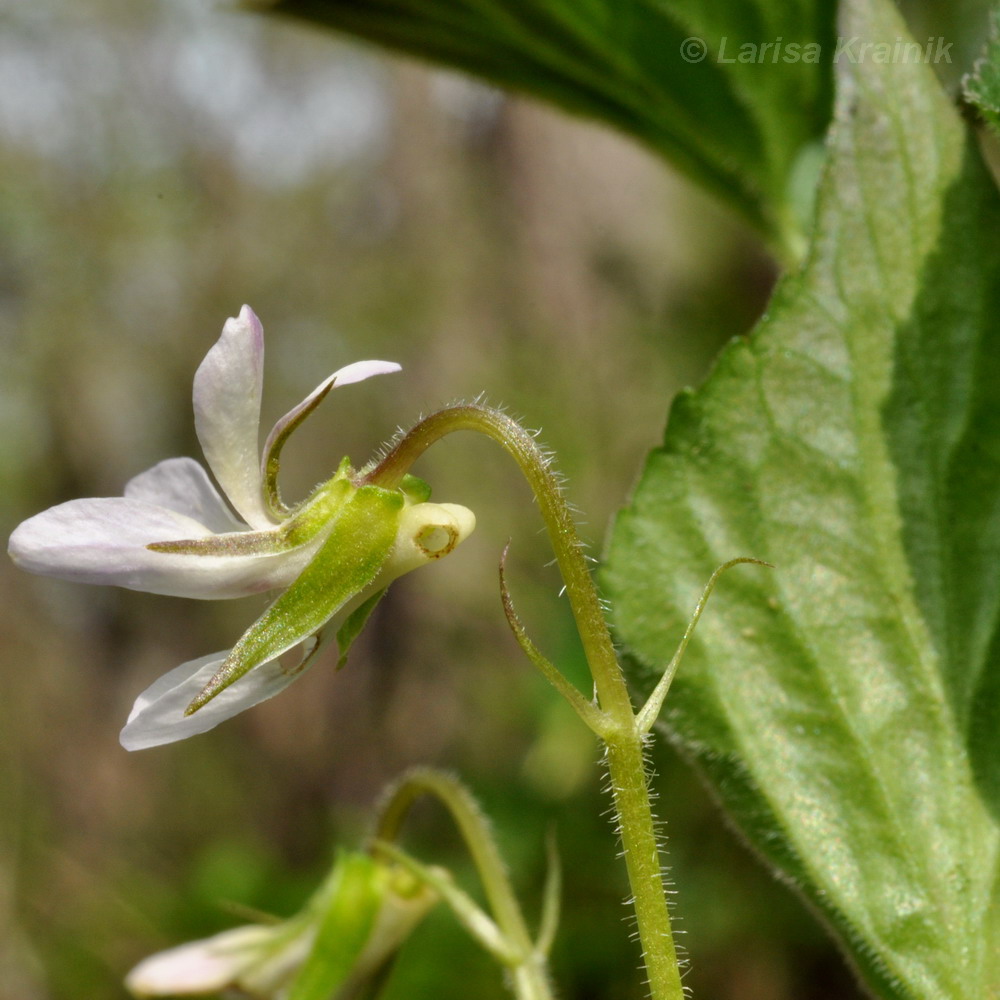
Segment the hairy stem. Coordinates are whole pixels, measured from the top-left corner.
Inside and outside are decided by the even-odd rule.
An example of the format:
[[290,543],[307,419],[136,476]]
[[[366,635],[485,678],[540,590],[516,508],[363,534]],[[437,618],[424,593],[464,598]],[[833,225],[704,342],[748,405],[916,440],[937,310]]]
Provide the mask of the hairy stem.
[[393,446],[380,462],[364,474],[363,481],[389,488],[397,486],[416,459],[437,440],[460,429],[484,433],[502,446],[517,462],[536,498],[554,550],[597,693],[598,703],[607,721],[600,734],[607,746],[607,763],[652,1000],[681,1000],[684,994],[672,935],[643,755],[643,733],[637,721],[570,509],[544,456],[529,433],[515,421],[498,410],[472,403],[445,408],[419,422]]
[[545,955],[533,942],[510,883],[500,854],[488,824],[477,804],[464,787],[453,778],[430,769],[415,769],[404,776],[391,792],[381,809],[375,833],[376,841],[390,843],[396,840],[405,819],[415,801],[425,795],[436,797],[449,811],[473,859],[495,921],[516,957],[509,967],[511,989],[519,1000],[552,1000]]

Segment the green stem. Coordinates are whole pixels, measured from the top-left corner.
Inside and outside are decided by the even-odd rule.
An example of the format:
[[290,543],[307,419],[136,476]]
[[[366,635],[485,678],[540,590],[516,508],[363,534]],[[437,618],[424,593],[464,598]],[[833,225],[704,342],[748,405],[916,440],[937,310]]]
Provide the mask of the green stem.
[[509,969],[512,989],[518,1000],[553,1000],[548,978],[546,958],[533,941],[510,883],[500,854],[487,822],[475,801],[461,784],[448,776],[429,769],[416,769],[407,773],[391,792],[381,809],[375,833],[376,842],[391,843],[397,839],[404,821],[415,801],[425,795],[433,795],[449,810],[471,855],[482,882],[489,906],[497,925],[518,958]]
[[427,448],[446,435],[459,430],[479,431],[499,443],[516,461],[532,489],[550,537],[594,683],[598,701],[607,721],[600,734],[607,746],[607,763],[652,1000],[681,1000],[683,993],[675,947],[673,942],[643,754],[644,735],[637,721],[570,509],[543,453],[528,432],[503,412],[476,404],[463,404],[443,409],[422,420],[395,444],[382,460],[364,474],[363,481],[390,488],[397,487],[413,463]]

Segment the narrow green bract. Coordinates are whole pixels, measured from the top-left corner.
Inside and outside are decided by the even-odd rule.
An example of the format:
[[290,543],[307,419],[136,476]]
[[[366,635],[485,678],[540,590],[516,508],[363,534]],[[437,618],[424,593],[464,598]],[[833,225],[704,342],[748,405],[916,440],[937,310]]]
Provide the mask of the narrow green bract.
[[347,617],[337,632],[336,638],[338,647],[338,653],[337,670],[346,665],[350,649],[354,642],[358,637],[386,591],[381,589],[362,603]]
[[[974,143],[927,65],[865,61],[840,64],[838,105],[813,245],[804,271],[785,280],[752,337],[729,347],[705,387],[675,401],[664,446],[652,454],[633,499],[616,523],[604,578],[637,685],[648,691],[669,661],[703,585],[717,565],[738,555],[773,561],[776,571],[737,570],[721,580],[668,697],[666,721],[671,738],[698,764],[760,855],[798,887],[832,927],[869,989],[891,1000],[979,1000],[1000,995],[1000,908],[996,881],[1000,846],[1000,198]],[[881,0],[851,0],[841,34],[891,43],[907,34],[892,6]]]

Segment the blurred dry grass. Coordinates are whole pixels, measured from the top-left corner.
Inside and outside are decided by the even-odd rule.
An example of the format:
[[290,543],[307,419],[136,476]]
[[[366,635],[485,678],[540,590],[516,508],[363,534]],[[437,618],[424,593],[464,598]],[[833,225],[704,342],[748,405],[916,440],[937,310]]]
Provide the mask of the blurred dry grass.
[[[3,531],[44,507],[74,497],[118,494],[125,479],[169,454],[200,455],[193,434],[189,380],[226,319],[246,300],[262,315],[268,340],[265,425],[342,363],[369,356],[398,359],[406,372],[335,395],[289,446],[285,492],[298,495],[348,454],[360,465],[397,426],[450,399],[484,393],[526,419],[556,451],[593,547],[661,430],[671,394],[700,377],[723,339],[748,328],[770,289],[771,269],[742,231],[642,152],[608,133],[421,67],[388,60],[304,30],[186,4],[47,0],[2,14],[0,125],[0,305]],[[509,537],[514,596],[538,643],[580,677],[579,659],[535,512],[511,465],[490,443],[457,438],[431,452],[419,468],[439,497],[475,507],[481,527],[458,555],[395,588],[342,674],[322,664],[281,697],[190,743],[128,756],[115,739],[134,694],[175,663],[230,644],[257,612],[255,601],[213,605],[36,580],[0,564],[4,768],[0,772],[0,995],[16,1000],[121,997],[120,976],[145,952],[227,924],[219,899],[285,912],[294,908],[338,842],[357,843],[378,790],[411,763],[456,769],[487,802],[526,892],[539,884],[546,824],[558,820],[570,887],[556,973],[567,998],[643,996],[618,906],[624,891],[603,809],[593,744],[522,661],[501,620],[494,567]],[[746,1000],[850,995],[828,949],[791,900],[747,862],[691,777],[663,753],[661,798],[699,994]],[[387,996],[503,996],[498,974],[439,915],[405,954]],[[439,858],[456,852],[446,826],[429,814],[417,824],[414,841]]]

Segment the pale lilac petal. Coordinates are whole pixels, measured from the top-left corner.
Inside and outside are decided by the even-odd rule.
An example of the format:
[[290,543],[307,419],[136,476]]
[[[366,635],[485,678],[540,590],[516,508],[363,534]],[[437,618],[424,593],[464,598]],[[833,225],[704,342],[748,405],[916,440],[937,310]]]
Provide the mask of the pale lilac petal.
[[138,697],[120,735],[121,745],[128,750],[138,750],[181,740],[210,730],[223,721],[277,694],[303,673],[315,649],[316,639],[310,639],[303,643],[303,654],[292,667],[282,666],[282,659],[274,659],[261,664],[224,690],[192,715],[184,715],[186,708],[208,683],[229,654],[227,650],[187,662],[163,675]]
[[216,537],[207,527],[180,513],[141,500],[129,498],[78,499],[53,507],[23,522],[12,534],[7,548],[14,562],[28,571],[77,582],[112,585],[153,593],[204,599],[239,597],[289,585],[299,574],[323,539],[321,534],[298,548],[278,552],[214,555],[156,552],[147,548],[148,544]]
[[[318,923],[311,913],[307,919],[300,917],[267,925],[250,925],[227,930],[209,938],[193,942],[158,953],[139,963],[126,977],[125,986],[135,997],[214,996],[232,989],[241,996],[278,997],[286,995],[289,984],[308,957],[315,941]],[[427,907],[417,908],[427,893],[413,901],[408,899],[394,909],[406,909],[402,918],[410,919],[410,910],[418,918]]]
[[218,993],[234,985],[245,970],[258,959],[262,950],[273,944],[275,933],[272,927],[251,925],[229,930],[210,938],[185,944],[153,955],[141,962],[126,976],[125,985],[129,991],[140,997],[175,996],[196,996]]
[[222,333],[197,370],[194,382],[194,406],[196,430],[209,466],[230,502],[249,525],[262,530],[275,523],[267,510],[262,493],[259,454],[259,425],[263,378],[263,332],[259,320],[248,306],[244,306],[238,317],[227,320]]
[[125,486],[124,497],[148,502],[188,516],[215,533],[225,533],[243,530],[247,527],[235,518],[221,497],[201,464],[189,457],[167,459],[131,479]]
[[401,370],[399,363],[380,360],[365,360],[363,361],[355,362],[343,367],[329,377],[326,381],[331,382],[337,387],[360,382],[376,375],[396,372]]
[[160,557],[144,548],[151,542],[199,538],[212,534],[206,527],[186,515],[141,500],[116,497],[72,500],[44,511],[20,524],[10,536],[8,551],[15,563],[28,571],[80,582],[112,584],[142,589],[142,575],[146,566]]
[[401,367],[398,363],[376,360],[368,360],[353,363],[341,368],[323,381],[306,397],[296,406],[277,421],[268,436],[262,454],[262,470],[266,470],[276,445],[278,449],[290,433],[332,388],[359,382],[379,374],[384,374],[400,371]]

